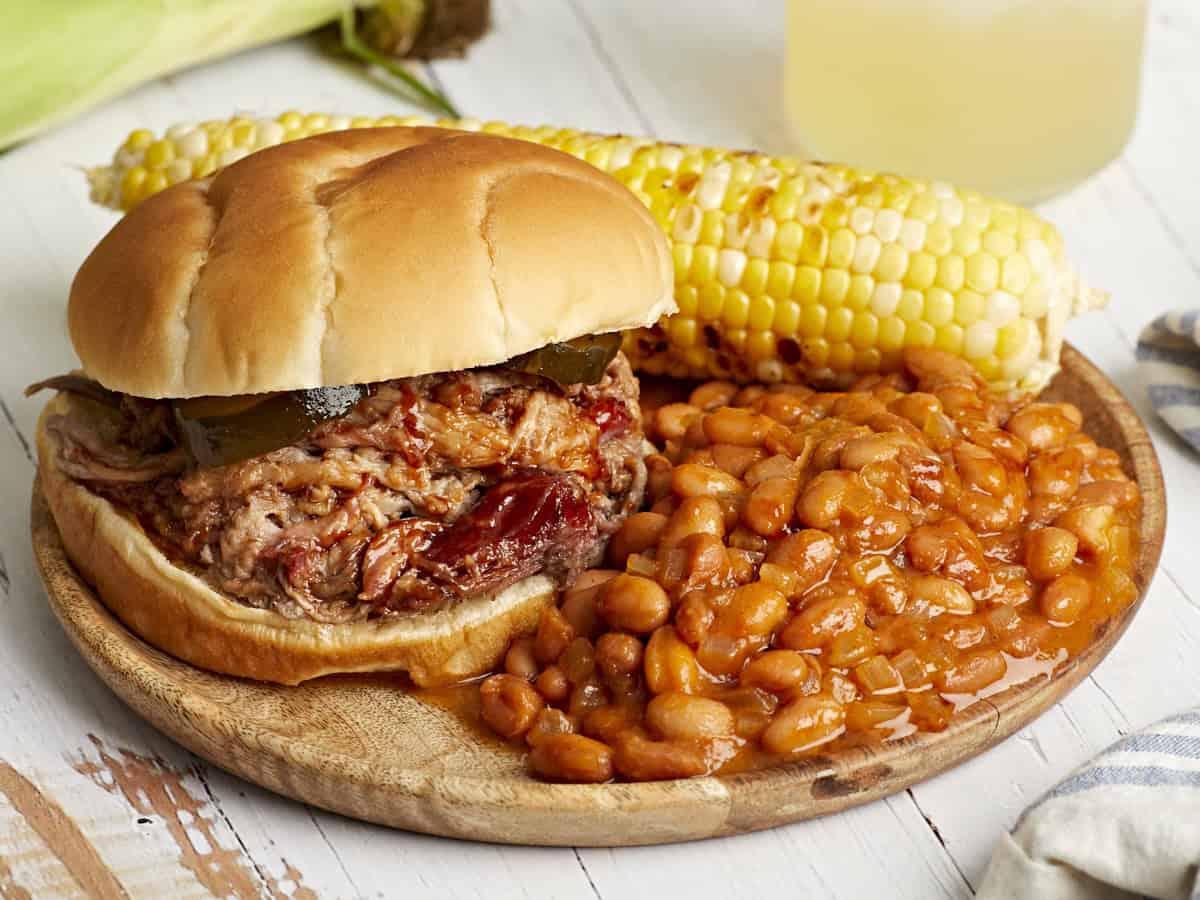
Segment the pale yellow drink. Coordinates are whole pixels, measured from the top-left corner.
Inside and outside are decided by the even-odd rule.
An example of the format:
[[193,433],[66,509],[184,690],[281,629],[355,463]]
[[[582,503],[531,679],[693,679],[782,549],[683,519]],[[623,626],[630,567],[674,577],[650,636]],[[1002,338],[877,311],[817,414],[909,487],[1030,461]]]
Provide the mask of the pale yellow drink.
[[786,83],[787,111],[803,149],[811,156],[912,175],[936,177],[1026,203],[1035,202],[1073,186],[1118,155],[1132,130],[1136,112],[1147,0],[788,0]]

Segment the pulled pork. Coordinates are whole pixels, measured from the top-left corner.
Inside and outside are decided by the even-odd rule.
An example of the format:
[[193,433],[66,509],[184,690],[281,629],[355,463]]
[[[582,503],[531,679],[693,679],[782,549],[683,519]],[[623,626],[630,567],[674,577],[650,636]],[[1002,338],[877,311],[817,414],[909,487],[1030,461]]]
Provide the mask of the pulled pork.
[[376,383],[349,414],[323,423],[297,444],[223,467],[196,467],[178,442],[169,403],[125,397],[117,411],[86,400],[47,424],[59,444],[58,464],[68,475],[136,516],[146,531],[177,563],[187,564],[215,587],[252,606],[328,623],[434,609],[468,596],[494,592],[540,571],[562,584],[601,558],[607,538],[641,502],[646,477],[636,382],[623,355],[616,356],[599,384],[561,388],[546,380],[496,367]]

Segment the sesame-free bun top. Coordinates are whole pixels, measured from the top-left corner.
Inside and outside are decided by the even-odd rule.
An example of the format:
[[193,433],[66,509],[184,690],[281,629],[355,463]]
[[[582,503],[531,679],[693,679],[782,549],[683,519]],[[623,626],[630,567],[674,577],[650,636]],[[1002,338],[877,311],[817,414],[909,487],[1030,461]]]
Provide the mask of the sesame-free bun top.
[[87,373],[111,389],[148,398],[243,394],[367,382],[495,364],[552,342],[650,324],[673,309],[671,256],[663,231],[635,196],[607,174],[567,154],[528,142],[450,129],[397,127],[329,133],[257,152],[205,180],[181,183],[143,202],[110,231],[85,261],[72,284],[69,306],[70,337]]

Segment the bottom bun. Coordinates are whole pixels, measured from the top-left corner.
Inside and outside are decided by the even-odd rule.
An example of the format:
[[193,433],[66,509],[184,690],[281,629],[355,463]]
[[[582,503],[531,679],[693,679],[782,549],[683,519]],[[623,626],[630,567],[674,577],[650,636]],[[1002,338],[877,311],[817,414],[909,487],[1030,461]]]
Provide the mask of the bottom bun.
[[494,595],[469,598],[438,612],[336,625],[286,617],[275,612],[243,605],[215,590],[196,575],[171,563],[134,519],[65,475],[58,467],[55,440],[44,428],[47,414],[61,410],[58,399],[49,404],[37,432],[40,483],[70,559],[120,621],[148,643],[190,664],[220,673],[291,685],[327,674],[405,670],[416,684],[426,686],[460,681],[487,672],[499,662],[512,638],[533,631],[542,609],[555,601],[554,583],[544,576],[532,576]]

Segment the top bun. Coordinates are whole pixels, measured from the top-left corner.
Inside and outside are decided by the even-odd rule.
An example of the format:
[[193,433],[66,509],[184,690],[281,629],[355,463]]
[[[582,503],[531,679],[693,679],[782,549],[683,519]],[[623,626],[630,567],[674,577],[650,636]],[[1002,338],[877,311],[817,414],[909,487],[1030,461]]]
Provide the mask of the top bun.
[[495,364],[553,342],[647,325],[673,310],[671,256],[663,231],[635,196],[610,176],[564,153],[520,140],[448,129],[395,127],[330,133],[256,152],[209,179],[179,184],[143,202],[110,231],[85,261],[70,288],[70,336],[87,373],[110,389],[148,398],[244,394],[376,381]]

